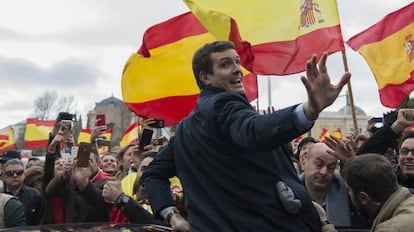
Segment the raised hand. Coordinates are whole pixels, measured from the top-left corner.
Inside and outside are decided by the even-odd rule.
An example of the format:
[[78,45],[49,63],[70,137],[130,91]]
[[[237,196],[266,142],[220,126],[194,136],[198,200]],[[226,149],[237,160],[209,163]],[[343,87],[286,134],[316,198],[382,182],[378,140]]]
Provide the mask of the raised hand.
[[335,137],[331,135],[326,137],[324,142],[328,147],[332,149],[333,150],[327,150],[328,153],[345,162],[356,155],[351,143],[346,143]]
[[[399,109],[398,112],[396,121],[391,125],[391,129],[397,134],[399,134],[403,132],[403,130],[410,126],[414,125],[414,109]],[[386,117],[384,114],[384,118]]]
[[307,62],[306,69],[306,77],[302,76],[301,79],[306,88],[308,97],[308,101],[304,103],[304,109],[305,113],[309,120],[315,120],[318,116],[321,111],[333,103],[336,99],[341,91],[343,87],[349,80],[352,75],[348,72],[344,73],[341,79],[337,85],[333,85],[327,72],[326,63],[327,57],[327,53],[324,53],[321,58],[317,65],[317,56],[313,55],[310,61]]

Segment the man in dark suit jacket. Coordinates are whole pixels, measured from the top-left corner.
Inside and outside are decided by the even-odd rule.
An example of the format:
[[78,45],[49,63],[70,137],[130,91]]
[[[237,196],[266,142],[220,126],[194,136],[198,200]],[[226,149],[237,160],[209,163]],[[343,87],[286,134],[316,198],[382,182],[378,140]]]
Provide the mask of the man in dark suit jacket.
[[[193,58],[193,71],[201,91],[195,110],[179,124],[174,140],[168,145],[144,171],[144,185],[156,217],[166,219],[176,231],[200,231],[320,231],[321,224],[313,205],[303,185],[297,176],[289,157],[283,149],[283,145],[309,130],[321,111],[334,102],[340,91],[350,77],[348,73],[344,75],[338,85],[332,85],[325,66],[326,54],[322,56],[318,69],[315,55],[307,66],[307,78],[301,77],[310,98],[305,103],[285,108],[266,115],[261,115],[254,110],[244,94],[243,79],[240,62],[240,58],[231,42],[217,41],[205,45],[196,52]],[[169,186],[168,178],[175,175],[179,177],[183,184],[185,206],[188,217],[187,221],[177,213],[168,190]]]

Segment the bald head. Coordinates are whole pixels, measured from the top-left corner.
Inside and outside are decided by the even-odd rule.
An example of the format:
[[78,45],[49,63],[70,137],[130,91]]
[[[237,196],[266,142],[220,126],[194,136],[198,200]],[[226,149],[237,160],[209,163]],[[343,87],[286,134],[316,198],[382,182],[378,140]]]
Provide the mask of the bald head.
[[309,160],[313,156],[324,156],[331,157],[336,159],[336,158],[328,153],[328,150],[332,152],[334,151],[330,148],[324,143],[315,143],[310,145],[307,152],[305,157]]

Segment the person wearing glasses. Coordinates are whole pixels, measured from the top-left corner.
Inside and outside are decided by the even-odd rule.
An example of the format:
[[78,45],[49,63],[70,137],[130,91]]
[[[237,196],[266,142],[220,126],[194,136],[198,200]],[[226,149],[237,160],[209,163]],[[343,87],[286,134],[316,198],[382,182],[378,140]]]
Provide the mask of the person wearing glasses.
[[[374,153],[384,155],[390,147],[391,148],[396,149],[398,157],[398,163],[396,166],[395,171],[399,185],[409,188],[411,193],[414,193],[414,130],[410,127],[414,125],[414,109],[399,109],[396,113],[397,115],[396,120],[388,123],[384,123],[384,126],[379,129],[365,142],[361,146],[356,153],[351,149],[345,147],[348,145],[331,136],[326,140],[329,147],[335,150],[338,158],[345,162],[356,155],[361,155],[369,153]],[[394,147],[398,140],[399,141],[399,147]],[[384,114],[384,119],[385,119],[391,114]]]
[[20,159],[15,158],[9,160],[3,165],[3,169],[4,191],[7,194],[14,196],[19,199],[22,204],[23,204],[27,221],[27,225],[39,225],[42,216],[44,211],[44,207],[43,198],[40,192],[34,188],[24,185],[24,181],[25,177],[24,172],[24,165]]

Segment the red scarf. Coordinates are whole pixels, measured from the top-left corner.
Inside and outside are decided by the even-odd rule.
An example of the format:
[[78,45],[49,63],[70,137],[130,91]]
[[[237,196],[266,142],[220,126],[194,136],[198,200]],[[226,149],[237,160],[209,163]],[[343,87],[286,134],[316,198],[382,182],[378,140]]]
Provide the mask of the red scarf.
[[52,197],[52,203],[54,215],[54,224],[65,224],[65,220],[64,205],[64,201],[63,197]]

